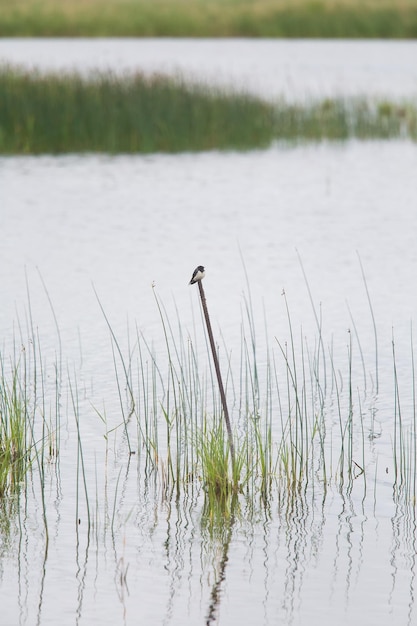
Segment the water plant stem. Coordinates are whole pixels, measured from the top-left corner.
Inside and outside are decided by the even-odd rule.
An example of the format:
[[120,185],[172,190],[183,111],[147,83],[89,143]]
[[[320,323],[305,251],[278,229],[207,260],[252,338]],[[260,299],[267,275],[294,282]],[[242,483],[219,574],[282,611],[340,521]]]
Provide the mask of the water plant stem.
[[207,305],[204,289],[200,279],[198,283],[201,301],[212,353],[219,388],[223,411],[225,421],[227,430],[231,457],[233,479],[236,484],[238,478],[235,471],[236,467],[235,452],[231,424],[228,410],[226,397],[221,374],[218,356],[216,349],[209,315]]

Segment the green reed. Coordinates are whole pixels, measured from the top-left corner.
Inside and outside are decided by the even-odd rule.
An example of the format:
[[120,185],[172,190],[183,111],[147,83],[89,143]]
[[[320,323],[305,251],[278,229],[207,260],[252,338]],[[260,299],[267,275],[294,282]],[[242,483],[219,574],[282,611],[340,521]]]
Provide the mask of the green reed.
[[279,103],[275,110],[275,135],[277,139],[292,141],[298,139],[310,141],[327,140],[345,140],[351,138],[365,139],[377,139],[406,138],[417,139],[417,107],[414,101],[397,103],[384,100],[367,99],[362,97],[352,97],[350,98],[328,98],[321,100],[293,104]]
[[[233,493],[243,493],[251,499],[260,498],[266,503],[275,491],[298,493],[310,489],[325,492],[331,483],[347,493],[351,492],[359,477],[365,474],[365,433],[372,425],[364,425],[362,404],[368,401],[358,386],[358,380],[362,380],[362,359],[358,368],[354,356],[361,353],[359,337],[348,331],[347,358],[336,366],[333,348],[330,342],[327,357],[321,319],[317,316],[320,337],[310,346],[302,332],[298,339],[294,332],[289,305],[285,293],[283,297],[288,325],[287,340],[276,339],[274,348],[265,323],[266,360],[262,356],[250,297],[245,299],[239,360],[225,356],[218,346],[220,362],[227,366],[226,393],[231,401],[236,461],[230,464],[230,448],[222,417],[222,407],[211,363],[210,350],[203,328],[186,333],[177,314],[169,313],[154,291],[157,312],[161,323],[163,342],[156,351],[138,331],[134,346],[129,344],[128,356],[113,352],[117,388],[127,390],[125,400],[131,406],[130,393],[134,395],[132,418],[125,426],[131,433],[136,420],[139,463],[144,463],[145,474],[159,479],[165,494],[202,486],[208,499],[220,499],[226,503]],[[111,341],[116,341],[112,330]]]
[[[298,497],[308,491],[325,494],[330,485],[349,495],[357,485],[366,490],[369,461],[369,442],[374,432],[374,399],[367,394],[367,380],[374,376],[368,370],[357,327],[348,331],[344,342],[336,348],[334,338],[327,339],[321,316],[309,291],[317,335],[311,343],[302,331],[295,331],[290,304],[286,294],[282,294],[282,319],[286,319],[286,327],[276,335],[270,333],[265,313],[263,323],[259,327],[250,293],[243,297],[240,352],[230,353],[224,338],[222,346],[217,345],[231,415],[236,459],[230,464],[230,447],[222,416],[222,407],[202,318],[191,330],[185,328],[175,307],[166,308],[154,290],[156,314],[161,324],[155,346],[137,329],[125,342],[118,339],[99,300],[99,305],[109,330],[116,393],[120,408],[118,422],[110,428],[106,415],[95,411],[105,426],[106,468],[110,433],[121,431],[123,448],[128,454],[128,465],[135,459],[146,480],[152,479],[162,487],[163,498],[186,491],[204,492],[204,506],[225,512],[230,509],[231,499],[243,495],[247,502],[267,504],[275,497]],[[27,350],[14,348],[11,358],[0,358],[0,495],[19,492],[29,469],[37,470],[44,495],[46,464],[57,461],[59,449],[49,453],[59,439],[52,431],[59,422],[52,409],[60,404],[52,395],[59,386],[47,384],[47,368],[34,325],[30,320],[31,338]],[[392,340],[394,391],[392,406],[393,434],[394,493],[414,503],[416,490],[415,431],[416,414],[413,339],[411,335],[412,409],[407,415],[401,400],[401,379],[397,366],[398,357]],[[85,513],[88,530],[97,522],[99,506],[96,468],[96,508],[91,505],[91,488],[84,456],[83,411],[79,397],[76,372],[68,376],[68,393],[76,431],[76,525]],[[115,498],[122,473],[119,467]],[[111,526],[113,530],[116,511],[113,507]],[[375,319],[372,311],[370,326],[374,329]],[[48,401],[52,411],[48,419]]]
[[[55,413],[59,403],[60,384],[58,379],[56,366],[47,366],[43,361],[39,338],[35,333],[24,343],[22,337],[18,345],[14,340],[10,354],[7,357],[0,351],[0,496],[19,494],[22,488],[25,489],[28,472],[37,469],[43,493],[45,467],[47,463],[57,463],[59,452],[59,434],[57,428],[60,416]],[[46,381],[47,377],[54,381],[52,390]]]
[[243,94],[230,94],[200,86],[187,85],[182,81],[160,76],[148,78],[140,74],[118,77],[108,73],[86,78],[76,75],[39,75],[4,69],[0,73],[0,153],[38,153],[93,152],[123,153],[176,152],[194,150],[207,150],[215,148],[242,149],[265,146],[271,141],[272,107],[256,98]]
[[121,4],[115,0],[63,1],[58,4],[52,0],[0,0],[0,36],[121,36],[246,37],[379,37],[411,38],[417,36],[416,0],[404,0],[394,3],[387,0],[368,0],[364,3],[357,0],[343,0],[336,3],[331,0],[320,0],[313,2],[306,0],[258,0],[254,2],[247,0],[159,0],[152,2],[145,0],[126,0]]
[[239,150],[268,147],[274,140],[296,141],[343,140],[354,137],[362,139],[410,138],[417,140],[417,105],[412,102],[394,103],[361,98],[329,99],[291,104],[284,101],[267,102],[245,93],[221,90],[162,76],[146,77],[140,74],[129,76],[116,76],[110,73],[96,74],[87,78],[74,74],[63,75],[31,73],[3,67],[0,71],[0,154],[28,154],[82,152],[130,153],[197,151],[215,149],[234,149]]
[[28,431],[25,391],[22,385],[19,363],[13,364],[8,377],[5,372],[5,364],[1,358],[0,393],[0,499],[7,493],[13,493],[19,490],[21,485],[30,466],[30,451],[31,447],[30,430]]
[[[206,423],[205,428],[201,434],[198,446],[199,455],[201,462],[201,476],[204,486],[211,496],[222,498],[226,498],[234,489],[235,484],[230,474],[229,467],[230,448],[225,434],[223,422],[220,420],[213,423]],[[236,462],[233,467],[236,472]]]
[[[54,310],[43,280],[41,280],[56,325],[59,347],[54,351],[52,360],[46,357],[42,350],[39,331],[34,321],[28,280],[26,275],[27,307],[25,313],[25,326],[18,318],[8,339],[6,331],[0,354],[0,498],[3,504],[3,510],[19,512],[21,502],[27,503],[30,491],[38,484],[37,501],[41,506],[41,512],[44,528],[44,541],[45,559],[48,550],[49,540],[45,487],[48,474],[53,470],[58,477],[60,450],[61,374],[62,352],[61,339]],[[17,503],[16,507],[8,506],[8,501]]]
[[75,374],[72,381],[68,373],[68,383],[72,408],[75,420],[77,437],[76,475],[76,502],[75,519],[76,529],[83,521],[81,513],[81,493],[84,494],[86,520],[88,532],[90,532],[92,521],[89,493],[89,487],[87,483],[87,477],[84,457],[81,426],[80,419],[80,413],[78,391],[78,387]]
[[406,463],[406,456],[407,452],[405,431],[401,406],[396,356],[395,341],[393,335],[392,341],[393,376],[394,378],[394,422],[393,443],[394,481],[394,490],[401,491],[404,487],[406,481],[407,469],[410,465]]
[[[392,446],[394,477],[393,491],[397,501],[402,500],[415,506],[417,502],[417,451],[416,428],[417,423],[416,400],[416,387],[413,330],[411,325],[410,341],[411,397],[411,406],[406,410],[402,408],[400,389],[400,377],[397,364],[397,350],[393,332],[392,339],[393,391],[394,397],[393,417],[394,421],[392,439]],[[410,387],[409,380],[406,387]]]

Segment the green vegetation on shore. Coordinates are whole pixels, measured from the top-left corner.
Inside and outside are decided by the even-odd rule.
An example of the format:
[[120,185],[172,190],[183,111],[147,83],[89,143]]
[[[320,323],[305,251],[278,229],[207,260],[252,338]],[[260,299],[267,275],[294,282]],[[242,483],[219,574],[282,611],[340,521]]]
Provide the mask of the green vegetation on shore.
[[294,141],[331,139],[408,137],[417,140],[417,106],[412,103],[373,102],[362,99],[313,101],[300,104],[290,104],[283,101],[269,103],[250,95],[196,85],[188,85],[179,80],[161,76],[145,77],[140,74],[118,77],[109,73],[83,78],[75,74],[64,75],[32,73],[4,67],[0,72],[0,154],[26,154],[83,152],[136,153],[197,151],[215,149],[246,149],[266,147],[275,140]]
[[237,37],[322,37],[375,38],[417,38],[417,0],[171,0],[60,0],[0,0],[0,36],[84,36],[88,37],[109,36]]
[[42,153],[89,152],[127,153],[174,152],[220,148],[244,149],[267,145],[271,138],[273,107],[247,95],[228,95],[221,92],[184,84],[173,79],[159,76],[147,78],[140,74],[129,77],[117,77],[111,74],[97,74],[87,80],[75,74],[62,76],[25,73],[6,69],[0,72],[0,153]]

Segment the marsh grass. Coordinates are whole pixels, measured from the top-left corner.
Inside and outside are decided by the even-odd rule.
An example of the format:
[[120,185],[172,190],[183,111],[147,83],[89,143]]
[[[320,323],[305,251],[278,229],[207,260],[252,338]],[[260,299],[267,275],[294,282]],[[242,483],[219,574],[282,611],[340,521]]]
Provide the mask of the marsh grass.
[[[333,342],[325,339],[320,312],[313,307],[319,336],[310,344],[302,332],[295,333],[286,293],[283,299],[288,325],[285,339],[271,338],[265,322],[266,359],[262,354],[265,346],[259,343],[257,326],[250,297],[244,298],[240,357],[228,360],[228,348],[216,346],[227,373],[225,391],[231,406],[236,462],[231,465],[229,440],[223,420],[222,409],[201,312],[201,328],[187,333],[177,318],[167,311],[154,291],[164,344],[156,351],[139,331],[132,346],[130,339],[127,357],[122,350],[113,353],[118,389],[131,387],[124,401],[131,404],[130,391],[135,397],[130,433],[136,421],[138,462],[148,476],[160,481],[164,495],[203,488],[206,506],[227,513],[234,495],[267,505],[275,495],[291,494],[295,498],[308,491],[324,494],[334,485],[341,493],[350,494],[355,487],[366,491],[367,465],[367,434],[372,428],[372,399],[368,395],[363,380],[365,364],[358,333],[347,331],[345,351],[335,353]],[[116,339],[111,330],[111,342]],[[122,382],[128,374],[128,383]],[[404,437],[401,444],[404,454]]]
[[209,494],[223,499],[230,495],[234,488],[234,483],[230,474],[229,467],[230,447],[225,436],[223,421],[218,423],[210,424],[205,424],[205,429],[201,434],[199,445],[199,454],[201,461],[202,480],[205,487]]
[[345,140],[350,138],[371,139],[409,138],[417,140],[417,105],[412,102],[397,103],[381,100],[366,99],[362,97],[343,98],[327,99],[298,104],[278,104],[275,111],[275,135],[277,139],[292,141],[297,139],[311,141],[326,140]]
[[199,86],[187,85],[180,81],[160,76],[149,78],[142,75],[119,77],[109,74],[100,74],[88,79],[74,74],[65,76],[32,74],[4,69],[0,73],[0,151],[4,153],[37,153],[93,152],[124,153],[174,152],[220,148],[242,149],[267,145],[271,140],[272,106],[250,96],[242,94],[231,95]]
[[30,73],[4,66],[0,71],[0,154],[28,154],[82,152],[137,153],[197,151],[216,149],[242,150],[267,147],[274,141],[302,141],[343,140],[354,137],[362,139],[410,138],[417,140],[417,105],[411,102],[368,101],[363,98],[337,99],[290,104],[283,101],[272,103],[244,93],[222,90],[163,76],[146,77],[142,75],[121,76],[105,73],[84,77],[74,74],[65,75]]
[[4,362],[1,366],[0,389],[0,499],[6,494],[18,492],[30,466],[30,432],[28,432],[28,423],[27,408],[25,400],[25,393],[19,373],[19,364],[13,365],[9,380],[4,370]]
[[148,36],[215,37],[350,37],[359,38],[372,37],[411,38],[417,36],[417,4],[415,0],[402,0],[394,3],[387,0],[367,0],[363,2],[356,0],[320,0],[313,2],[306,0],[259,0],[255,2],[248,0],[157,0],[153,2],[146,0],[88,0],[67,0],[57,3],[52,0],[0,0],[0,36]]
[[4,340],[0,354],[0,498],[7,509],[7,502],[15,501],[19,505],[9,507],[9,511],[19,512],[21,499],[27,502],[29,488],[39,483],[39,496],[44,527],[45,555],[47,554],[49,539],[46,506],[45,487],[48,470],[53,467],[57,477],[59,470],[61,379],[62,348],[60,335],[54,310],[45,285],[41,279],[55,322],[57,330],[59,349],[54,351],[54,360],[49,362],[43,354],[38,330],[35,325],[33,317],[28,279],[26,275],[27,309],[24,316],[25,324],[18,318],[10,341]]
[[[54,413],[59,403],[56,395],[60,392],[60,386],[56,377],[53,390],[46,388],[46,366],[43,362],[38,337],[33,336],[28,340],[27,349],[23,343],[18,351],[15,343],[11,354],[7,358],[0,352],[0,497],[18,494],[26,488],[28,473],[37,469],[42,488],[42,496],[47,464],[57,464],[59,455],[59,417]],[[48,377],[57,372],[55,365],[48,372]],[[46,405],[50,400],[51,406]]]
[[[161,329],[156,349],[136,327],[133,337],[119,341],[99,300],[99,306],[109,330],[115,390],[120,405],[119,422],[110,426],[104,412],[95,411],[105,428],[105,520],[113,535],[117,531],[120,498],[130,467],[137,463],[141,487],[153,481],[164,501],[190,494],[193,500],[203,497],[202,522],[211,533],[239,513],[243,501],[248,512],[260,505],[266,511],[273,501],[299,502],[310,492],[324,498],[331,487],[348,496],[356,489],[366,493],[367,486],[377,482],[377,462],[370,462],[370,437],[374,431],[374,398],[369,396],[368,387],[375,374],[369,372],[357,329],[347,332],[344,349],[336,350],[333,339],[325,336],[321,313],[310,296],[317,334],[311,343],[302,331],[295,331],[289,299],[282,293],[282,312],[288,328],[277,337],[269,332],[265,316],[263,325],[258,326],[250,294],[243,297],[240,351],[232,358],[225,344],[217,347],[222,366],[227,372],[225,390],[230,402],[236,460],[230,464],[230,447],[203,321],[189,331],[182,324],[177,310],[166,309],[154,289],[156,311]],[[47,377],[38,338],[34,335],[35,346],[8,361],[1,359],[0,400],[1,419],[0,496],[13,495],[25,484],[28,471],[37,468],[43,499],[45,495],[45,472],[49,462],[55,462],[59,450],[50,456],[51,421],[46,420],[47,391],[43,381]],[[396,499],[416,503],[416,454],[415,431],[416,414],[413,339],[411,335],[412,415],[404,413],[394,338],[392,343],[393,385],[393,438],[394,492]],[[96,464],[94,482],[90,482],[91,468],[85,458],[84,404],[80,402],[76,371],[68,375],[70,410],[74,418],[76,445],[74,456],[76,495],[76,526],[95,530],[98,539],[101,505]],[[121,433],[122,445],[117,454],[115,489],[112,497],[108,483],[110,436]],[[127,454],[127,464],[122,461],[121,451]],[[370,319],[371,330],[375,322],[373,313]],[[52,398],[51,407],[59,404]],[[369,358],[372,370],[373,354]]]

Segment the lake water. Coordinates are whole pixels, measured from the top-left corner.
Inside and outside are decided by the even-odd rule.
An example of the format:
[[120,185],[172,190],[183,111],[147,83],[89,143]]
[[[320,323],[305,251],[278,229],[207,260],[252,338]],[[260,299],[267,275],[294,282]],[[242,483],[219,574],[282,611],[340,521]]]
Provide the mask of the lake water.
[[[409,141],[348,143],[272,147],[264,151],[116,157],[88,155],[0,158],[0,221],[1,349],[5,363],[13,350],[31,352],[31,331],[40,347],[46,403],[37,410],[54,418],[54,384],[58,362],[61,373],[59,462],[46,463],[43,509],[38,466],[14,511],[1,514],[0,583],[2,625],[66,624],[304,624],[411,625],[415,623],[416,529],[415,502],[393,490],[395,473],[393,447],[400,406],[408,452],[414,449],[415,384],[412,357],[413,327],[416,312],[417,148]],[[355,422],[364,414],[362,443],[355,441],[355,462],[365,460],[365,474],[356,477],[352,489],[338,489],[336,460],[326,489],[319,481],[297,495],[273,490],[266,507],[241,495],[234,518],[211,524],[204,507],[204,492],[199,481],[168,496],[162,488],[163,474],[147,475],[134,423],[129,426],[135,454],[130,456],[120,424],[123,420],[109,330],[97,300],[97,294],[124,354],[137,356],[137,332],[153,345],[163,377],[168,369],[165,342],[154,294],[160,298],[176,332],[179,317],[183,334],[196,340],[200,371],[208,369],[197,289],[187,284],[198,263],[206,266],[204,285],[223,370],[229,357],[234,379],[238,381],[242,321],[250,288],[255,321],[261,387],[267,346],[276,353],[278,378],[286,379],[276,342],[291,344],[283,290],[289,305],[298,354],[300,342],[313,352],[319,335],[314,312],[322,312],[322,334],[329,369],[332,355],[343,408],[347,394],[348,344],[353,336]],[[381,44],[314,42],[275,42],[313,65],[305,49],[317,50],[316,75],[292,93],[320,93],[323,85],[330,86],[409,95],[416,81],[409,55],[415,44]],[[322,61],[325,47],[329,67],[341,56],[359,58],[359,50],[384,50],[387,73],[398,62],[404,72],[403,91],[390,80],[333,82],[335,74]],[[42,54],[55,63],[60,56],[61,42],[1,41],[0,52],[16,62],[23,51],[36,64]],[[124,46],[159,46],[152,42],[92,42],[92,51],[102,46],[111,65]],[[338,451],[339,439],[334,395],[329,394],[325,425]],[[91,520],[88,526],[74,412],[78,416]],[[65,43],[65,57],[70,65],[90,47],[86,41]],[[213,42],[176,42],[172,48],[194,47],[193,63]],[[344,67],[344,76],[367,74],[359,60]],[[253,42],[220,42],[222,48],[259,47]],[[240,415],[229,384],[228,395],[235,424]],[[366,286],[375,318],[378,342],[377,366],[373,323]],[[276,438],[280,431],[278,412],[271,417]],[[301,80],[290,65],[291,85]],[[379,55],[368,53],[375,66],[381,63]],[[265,52],[274,42],[256,42]],[[398,390],[395,394],[393,337]],[[239,54],[246,75],[252,71]],[[205,52],[207,66],[213,55]]]

